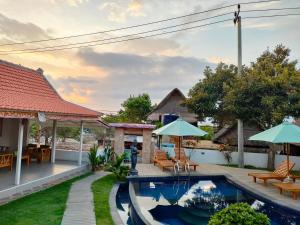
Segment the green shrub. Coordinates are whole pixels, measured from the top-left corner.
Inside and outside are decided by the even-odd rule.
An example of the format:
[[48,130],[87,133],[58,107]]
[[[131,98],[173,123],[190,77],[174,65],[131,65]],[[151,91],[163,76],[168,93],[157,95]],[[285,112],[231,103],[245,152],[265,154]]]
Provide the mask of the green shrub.
[[129,166],[123,164],[125,157],[125,153],[124,153],[120,155],[115,154],[115,159],[106,165],[107,169],[106,170],[111,172],[120,180],[124,180],[128,174],[130,169]]
[[94,146],[90,148],[90,153],[89,151],[88,156],[92,169],[92,171],[95,171],[98,166],[100,162],[99,156],[98,158],[97,156],[97,148],[95,144]]
[[270,221],[269,219],[265,214],[257,212],[253,209],[246,203],[234,203],[236,204],[232,204],[228,207],[214,214],[210,219],[208,225],[270,225]]

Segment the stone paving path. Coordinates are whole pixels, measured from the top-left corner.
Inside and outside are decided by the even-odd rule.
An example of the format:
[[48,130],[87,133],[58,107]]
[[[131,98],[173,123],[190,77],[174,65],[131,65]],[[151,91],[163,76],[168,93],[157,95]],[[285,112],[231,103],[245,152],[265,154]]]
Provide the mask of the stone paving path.
[[73,184],[69,193],[66,210],[65,210],[61,225],[96,225],[94,209],[93,194],[91,188],[91,184],[96,180],[108,174],[109,173],[100,171],[83,179],[78,181]]

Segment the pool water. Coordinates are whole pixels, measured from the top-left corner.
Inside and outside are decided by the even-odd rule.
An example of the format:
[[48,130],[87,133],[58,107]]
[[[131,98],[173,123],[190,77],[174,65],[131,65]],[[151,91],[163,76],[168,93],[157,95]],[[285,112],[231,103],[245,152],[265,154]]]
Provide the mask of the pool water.
[[[226,207],[230,204],[238,202],[245,202],[251,205],[255,210],[267,214],[270,219],[272,225],[300,225],[300,213],[294,212],[278,206],[259,200],[249,193],[238,188],[224,177],[204,179],[202,178],[193,179],[189,178],[181,179],[164,180],[154,179],[156,181],[132,181],[136,197],[137,203],[143,215],[151,225],[171,224],[169,225],[206,225],[213,214],[218,211]],[[119,191],[119,199],[122,205],[127,216],[123,221],[127,220],[125,224],[129,224],[130,216],[128,215],[129,199],[127,187],[123,187],[123,190]]]

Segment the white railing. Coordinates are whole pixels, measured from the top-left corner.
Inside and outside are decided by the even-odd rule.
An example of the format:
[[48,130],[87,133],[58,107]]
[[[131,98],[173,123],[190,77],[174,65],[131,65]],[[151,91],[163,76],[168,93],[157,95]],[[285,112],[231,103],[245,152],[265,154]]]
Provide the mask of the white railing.
[[[56,153],[55,156],[56,160],[74,161],[78,161],[78,157],[79,151],[77,150],[64,150],[56,149]],[[82,161],[84,162],[88,162],[88,153],[87,151],[83,151],[82,154]]]

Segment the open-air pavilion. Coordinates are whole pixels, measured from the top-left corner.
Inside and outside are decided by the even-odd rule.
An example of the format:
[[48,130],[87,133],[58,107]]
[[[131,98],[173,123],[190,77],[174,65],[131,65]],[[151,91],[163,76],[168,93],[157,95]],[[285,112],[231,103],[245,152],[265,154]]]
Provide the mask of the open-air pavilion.
[[[73,174],[79,173],[87,168],[82,159],[83,155],[83,131],[84,127],[97,126],[107,126],[99,119],[100,113],[78,105],[66,101],[60,97],[56,91],[47,80],[41,69],[33,70],[25,67],[0,60],[0,166],[0,200],[25,192],[29,192],[37,186],[45,185],[50,182],[55,182],[59,179],[66,178]],[[80,142],[78,152],[70,152],[70,156],[58,157],[56,148],[57,136],[56,131],[58,126],[80,126]],[[44,149],[42,146],[37,146],[38,150],[36,153],[37,162],[32,162],[33,154],[28,147],[29,141],[29,123],[31,119],[43,123],[51,124],[52,128],[52,132],[51,145]],[[63,159],[67,158],[72,160],[68,161],[57,160],[58,158]]]

